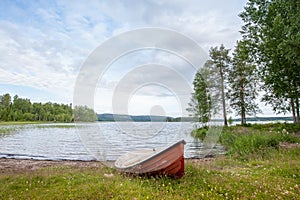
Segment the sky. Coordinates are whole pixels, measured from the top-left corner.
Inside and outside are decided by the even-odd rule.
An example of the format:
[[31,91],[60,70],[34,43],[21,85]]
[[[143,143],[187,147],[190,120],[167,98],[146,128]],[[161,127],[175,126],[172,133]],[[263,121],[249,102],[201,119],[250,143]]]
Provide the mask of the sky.
[[[207,55],[210,48],[222,44],[231,49],[235,46],[236,41],[242,37],[239,33],[242,23],[238,15],[242,10],[247,0],[212,0],[208,1],[200,0],[179,0],[169,1],[165,0],[141,1],[130,0],[126,1],[116,0],[105,1],[57,0],[50,1],[38,0],[0,0],[0,94],[8,93],[29,99],[33,102],[47,102],[68,103],[85,102],[78,99],[84,96],[90,98],[87,104],[93,108],[98,113],[147,114],[178,116],[187,115],[186,108],[189,101],[195,69],[191,60],[202,59]],[[191,46],[194,42],[203,50],[200,56]],[[263,108],[267,116],[272,113],[270,108]],[[191,41],[190,46],[185,46],[184,40]],[[93,64],[93,68],[87,67]]]

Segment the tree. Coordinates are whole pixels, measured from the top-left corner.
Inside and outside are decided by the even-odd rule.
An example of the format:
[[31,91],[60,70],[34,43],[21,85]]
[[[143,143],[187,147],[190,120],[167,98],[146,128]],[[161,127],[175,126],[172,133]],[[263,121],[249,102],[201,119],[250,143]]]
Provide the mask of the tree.
[[75,121],[88,122],[93,122],[97,120],[97,116],[93,109],[91,108],[86,107],[88,106],[84,106],[78,105],[80,106],[75,106],[74,109],[74,119]]
[[206,89],[203,90],[199,93],[201,94],[192,93],[192,95],[190,103],[188,105],[190,106],[187,109],[188,112],[192,113],[191,116],[193,116],[194,120],[192,121],[196,122],[200,122],[202,125],[202,127],[206,126],[208,124],[206,123],[210,121],[210,100],[209,96],[206,91]]
[[8,109],[11,104],[11,98],[10,94],[7,93],[3,95],[1,99],[1,105],[2,105],[4,109]]
[[35,116],[35,120],[40,121],[42,120],[42,104],[40,103],[33,103],[33,112]]
[[12,114],[11,113],[11,98],[10,94],[7,93],[2,96],[0,96],[0,106],[1,108],[0,119],[6,121],[10,119]]
[[217,113],[219,109],[219,105],[220,89],[218,82],[218,76],[216,76],[216,71],[211,61],[207,61],[203,67],[197,71],[193,82],[194,88],[191,99],[189,103],[189,108],[186,110],[189,111],[193,117],[195,122],[199,122],[202,123],[202,126],[206,126],[213,116],[213,115]]
[[13,102],[12,107],[14,115],[13,120],[16,121],[22,120],[29,121],[33,121],[29,119],[33,118],[28,114],[32,114],[32,105],[29,99],[23,99],[18,97],[18,95],[15,95],[13,98]]
[[241,123],[242,125],[246,124],[246,115],[254,115],[259,111],[258,104],[254,101],[258,95],[257,91],[256,86],[258,82],[256,74],[256,66],[252,64],[251,60],[249,57],[248,47],[246,41],[238,41],[233,54],[232,64],[229,70],[228,79],[230,89],[227,94],[227,95],[230,100],[230,106],[236,111],[237,115],[241,115]]
[[210,59],[209,62],[211,62],[218,70],[218,74],[220,78],[220,82],[221,98],[223,110],[224,125],[226,126],[228,125],[226,113],[226,108],[225,89],[225,81],[227,77],[226,74],[228,66],[229,68],[230,60],[230,56],[228,55],[229,51],[229,49],[226,49],[223,44],[218,48],[218,47],[211,48],[209,52]]
[[278,113],[292,112],[295,124],[299,122],[299,108],[300,86],[300,37],[299,33],[300,27],[300,2],[297,0],[281,1],[283,0],[249,0],[244,10],[240,15],[240,16],[244,22],[241,33],[243,34],[243,38],[248,41],[250,45],[249,51],[256,62],[260,67],[261,74],[260,72],[261,79],[264,84],[263,88],[266,92],[263,99],[267,103],[273,106],[274,111]]

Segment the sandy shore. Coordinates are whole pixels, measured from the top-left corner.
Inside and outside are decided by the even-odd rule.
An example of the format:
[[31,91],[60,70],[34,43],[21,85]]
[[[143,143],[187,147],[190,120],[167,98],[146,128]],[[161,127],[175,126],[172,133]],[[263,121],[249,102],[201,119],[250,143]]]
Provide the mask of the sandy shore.
[[1,158],[0,161],[0,174],[8,174],[17,173],[32,172],[42,168],[48,167],[63,166],[67,166],[79,168],[92,167],[99,168],[97,167],[109,166],[113,166],[113,162],[108,162],[88,161],[74,161],[60,160],[56,161],[48,160],[42,160],[22,159],[11,159]]
[[[0,174],[5,174],[24,173],[33,172],[42,168],[49,167],[53,167],[57,166],[59,167],[63,166],[79,168],[84,168],[88,167],[97,168],[105,166],[113,167],[114,163],[114,162],[110,161],[110,162],[88,161],[78,161],[60,160],[56,161],[50,160],[44,160],[22,159],[14,159],[0,158]],[[210,162],[213,158],[207,158],[203,159],[186,159],[185,162],[188,163],[192,163],[197,164]]]

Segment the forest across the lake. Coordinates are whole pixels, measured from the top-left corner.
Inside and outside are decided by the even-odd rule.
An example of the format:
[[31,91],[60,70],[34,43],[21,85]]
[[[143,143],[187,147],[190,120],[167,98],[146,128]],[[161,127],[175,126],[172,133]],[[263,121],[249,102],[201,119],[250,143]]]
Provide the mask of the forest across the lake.
[[76,106],[72,107],[72,104],[61,104],[49,102],[45,103],[37,102],[33,103],[27,98],[21,98],[17,95],[13,95],[13,99],[9,93],[5,93],[7,94],[0,95],[0,121],[30,121],[53,122],[74,122],[74,120],[79,121],[97,121],[96,114],[93,109],[89,108],[86,106]]

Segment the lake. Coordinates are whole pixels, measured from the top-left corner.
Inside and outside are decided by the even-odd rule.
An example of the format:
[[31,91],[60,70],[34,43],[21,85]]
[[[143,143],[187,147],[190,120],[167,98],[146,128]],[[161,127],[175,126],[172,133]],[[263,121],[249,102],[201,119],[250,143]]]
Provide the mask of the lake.
[[186,122],[174,122],[170,123],[160,122],[100,122],[98,123],[53,124],[39,124],[17,125],[2,126],[2,128],[7,128],[11,129],[11,133],[0,134],[0,158],[34,159],[51,160],[98,160],[102,161],[115,160],[121,155],[129,151],[141,149],[162,147],[167,146],[182,139],[186,140],[185,151],[185,158],[201,158],[216,153],[216,154],[224,152],[224,149],[216,143],[216,138],[211,139],[207,142],[201,143],[190,136],[190,133],[193,128],[193,124]]

